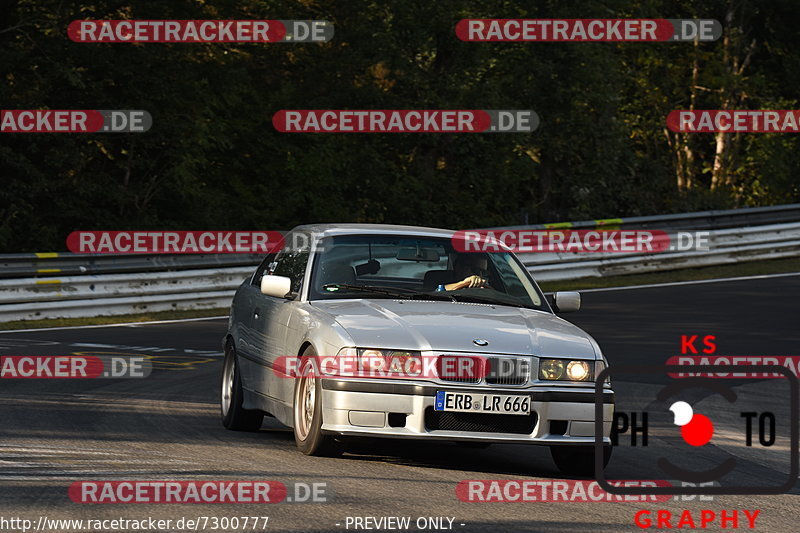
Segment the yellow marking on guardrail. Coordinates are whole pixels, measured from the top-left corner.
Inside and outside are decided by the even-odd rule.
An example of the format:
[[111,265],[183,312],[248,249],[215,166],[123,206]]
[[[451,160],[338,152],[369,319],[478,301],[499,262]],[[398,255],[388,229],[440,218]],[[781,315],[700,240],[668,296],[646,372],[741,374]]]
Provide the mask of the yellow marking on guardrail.
[[36,280],[36,284],[60,284],[62,280],[56,279],[52,280]]
[[545,229],[553,229],[570,228],[573,226],[572,222],[562,222],[560,223],[556,223],[544,224]]
[[62,271],[61,269],[37,269],[37,273],[58,273]]
[[60,253],[54,252],[45,252],[41,253],[35,253],[36,256],[41,259],[54,258],[58,257]]
[[620,224],[624,223],[622,218],[613,218],[611,219],[601,219],[595,220],[596,226],[597,224],[597,229],[612,230],[616,230],[620,229]]

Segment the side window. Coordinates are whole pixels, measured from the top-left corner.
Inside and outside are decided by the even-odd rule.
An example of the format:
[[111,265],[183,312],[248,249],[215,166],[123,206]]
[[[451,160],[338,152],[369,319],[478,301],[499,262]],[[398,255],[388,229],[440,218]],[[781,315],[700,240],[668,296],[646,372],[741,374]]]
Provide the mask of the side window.
[[271,270],[275,268],[275,265],[274,265],[277,254],[273,253],[266,256],[265,258],[258,267],[251,281],[252,285],[260,287],[261,279],[263,275],[271,273]]
[[288,277],[292,280],[291,287],[293,292],[300,292],[309,256],[309,249],[300,249],[302,250],[283,251],[276,260],[277,265],[271,273],[275,275]]

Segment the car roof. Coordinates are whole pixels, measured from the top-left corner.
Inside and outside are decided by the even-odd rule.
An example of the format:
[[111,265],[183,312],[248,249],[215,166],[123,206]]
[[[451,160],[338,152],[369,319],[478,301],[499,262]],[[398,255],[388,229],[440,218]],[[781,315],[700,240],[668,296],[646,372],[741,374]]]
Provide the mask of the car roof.
[[370,234],[379,235],[409,235],[439,237],[451,237],[456,231],[447,229],[401,225],[377,224],[333,223],[328,223],[326,224],[313,224],[297,226],[290,231],[295,232],[300,232],[311,233],[323,237],[338,235]]

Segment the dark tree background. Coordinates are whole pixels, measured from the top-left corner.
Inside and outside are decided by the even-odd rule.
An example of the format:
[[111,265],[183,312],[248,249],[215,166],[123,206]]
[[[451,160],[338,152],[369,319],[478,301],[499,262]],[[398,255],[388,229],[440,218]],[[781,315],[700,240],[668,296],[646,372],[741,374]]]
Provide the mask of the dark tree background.
[[[795,0],[648,0],[618,1],[406,0],[399,2],[348,0],[198,0],[98,1],[23,0],[0,3],[0,100],[4,109],[148,109],[154,126],[145,134],[0,134],[0,251],[64,250],[66,234],[76,229],[287,229],[299,223],[338,221],[401,223],[455,228],[641,215],[704,209],[800,202],[800,153],[797,134],[674,134],[665,129],[665,117],[672,109],[798,109],[800,24]],[[309,108],[534,109],[541,117],[540,129],[532,134],[279,134],[270,123],[276,110]],[[469,43],[456,39],[453,26],[461,18],[715,18],[724,24],[724,37],[715,43]],[[335,39],[325,44],[88,44],[70,42],[65,29],[71,20],[84,19],[324,19],[335,23]]]

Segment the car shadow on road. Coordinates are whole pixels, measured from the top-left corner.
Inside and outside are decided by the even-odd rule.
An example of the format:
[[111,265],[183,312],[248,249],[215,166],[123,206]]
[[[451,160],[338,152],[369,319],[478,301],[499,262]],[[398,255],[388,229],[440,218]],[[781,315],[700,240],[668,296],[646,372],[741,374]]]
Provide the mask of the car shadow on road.
[[409,440],[365,439],[349,440],[343,459],[378,462],[390,464],[486,474],[523,475],[550,478],[563,478],[552,462],[548,448],[544,446],[501,444],[496,444],[484,449],[477,449],[450,442],[424,442]]

